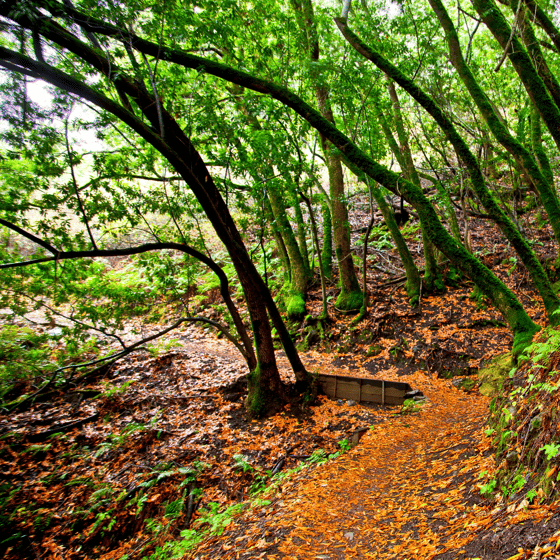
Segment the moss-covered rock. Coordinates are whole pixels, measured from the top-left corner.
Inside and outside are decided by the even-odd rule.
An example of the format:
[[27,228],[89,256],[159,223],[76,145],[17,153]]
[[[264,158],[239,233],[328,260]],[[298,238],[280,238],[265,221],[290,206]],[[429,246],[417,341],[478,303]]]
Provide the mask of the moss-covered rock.
[[480,393],[486,396],[493,396],[497,395],[501,388],[504,381],[515,365],[514,359],[512,353],[506,353],[493,358],[490,364],[484,368],[480,369],[478,373],[481,385],[479,389]]

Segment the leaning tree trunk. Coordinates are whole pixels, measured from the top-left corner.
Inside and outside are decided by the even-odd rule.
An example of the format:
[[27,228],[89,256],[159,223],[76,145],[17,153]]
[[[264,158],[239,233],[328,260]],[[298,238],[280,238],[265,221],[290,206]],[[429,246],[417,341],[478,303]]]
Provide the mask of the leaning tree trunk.
[[513,66],[525,88],[530,98],[539,112],[558,148],[560,151],[560,109],[555,102],[542,79],[535,68],[528,53],[516,33],[513,33],[507,21],[493,0],[472,0],[472,3],[487,27],[501,46],[506,52]]
[[401,233],[391,208],[387,203],[379,188],[372,187],[372,194],[378,205],[391,235],[399,253],[401,260],[405,269],[406,277],[405,289],[411,306],[415,307],[419,304],[421,281],[420,274],[411,254]]
[[[512,136],[495,111],[492,105],[464,60],[456,30],[441,0],[429,0],[431,6],[436,14],[445,33],[449,48],[451,62],[468,90],[471,96],[495,137],[513,157],[521,162],[525,170],[537,189],[542,203],[548,215],[556,240],[560,245],[560,205],[557,197],[552,188],[528,150]],[[535,75],[535,81],[539,81],[544,89],[544,96],[553,104],[541,80]],[[527,55],[522,44],[517,40],[516,45]],[[560,116],[559,114],[558,126],[560,126]],[[528,64],[533,67],[529,59]],[[539,112],[543,111],[541,106]],[[494,21],[494,17],[490,21]]]
[[283,286],[289,287],[290,283],[290,269],[291,271],[290,261],[286,247],[278,226],[275,220],[274,215],[269,198],[265,196],[264,203],[264,207],[265,217],[270,227],[277,249],[280,260],[282,264],[283,274]]
[[[40,63],[41,73],[53,84],[82,97],[109,111],[128,124],[159,151],[174,167],[190,187],[228,251],[244,292],[253,331],[257,362],[257,366],[248,377],[249,394],[246,407],[251,415],[259,416],[274,408],[285,399],[285,390],[277,368],[268,315],[268,311],[281,338],[300,385],[310,383],[310,378],[302,363],[265,283],[254,266],[228,208],[210,175],[200,155],[176,121],[147,90],[108,61],[104,55],[81,42],[68,33],[61,33],[61,28],[46,20],[40,29],[43,35],[85,59],[100,72],[110,78],[121,98],[128,96],[134,99],[136,105],[153,128],[147,126],[125,107],[121,106],[58,70]],[[40,64],[22,55],[21,62],[25,64]],[[28,21],[23,14],[21,24],[34,27],[34,21]]]
[[542,141],[541,119],[540,115],[533,104],[531,110],[531,147],[542,173],[550,184],[554,187],[554,179],[553,172]]
[[[548,318],[552,325],[560,323],[560,317],[555,313],[560,307],[560,301],[554,290],[546,273],[529,244],[499,205],[493,194],[489,190],[487,186],[477,160],[464,140],[457,132],[452,122],[436,103],[414,82],[406,77],[399,70],[376,51],[364,43],[348,28],[346,20],[340,18],[335,20],[343,35],[354,48],[388,75],[404,89],[432,116],[453,146],[460,161],[464,163],[469,173],[472,186],[489,215],[500,228],[517,252],[528,271],[543,300]],[[462,56],[456,37],[453,41],[456,63],[462,62]],[[465,270],[460,263],[456,263],[460,269]],[[465,72],[471,74],[465,64]],[[549,184],[544,180],[545,186]]]

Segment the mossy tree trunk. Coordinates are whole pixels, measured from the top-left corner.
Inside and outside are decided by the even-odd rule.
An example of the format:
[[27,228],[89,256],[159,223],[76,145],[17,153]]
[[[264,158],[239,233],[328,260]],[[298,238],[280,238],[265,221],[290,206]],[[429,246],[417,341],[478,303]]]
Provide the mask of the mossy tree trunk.
[[552,20],[541,7],[536,0],[524,0],[524,2],[527,6],[533,19],[548,35],[557,53],[560,54],[560,30],[557,28]]
[[[392,79],[388,76],[387,85],[392,107],[394,123],[399,141],[399,151],[396,153],[400,154],[399,162],[402,171],[407,179],[416,185],[421,188],[420,178],[415,167],[403,119],[400,102]],[[434,252],[434,248],[428,236],[426,235],[425,228],[421,220],[421,228],[425,262],[424,285],[424,289],[428,293],[445,291],[445,287],[442,279]]]
[[[440,108],[418,85],[407,78],[400,71],[377,52],[362,42],[348,27],[345,21],[338,19],[337,23],[342,33],[354,48],[396,81],[404,89],[433,117],[455,149],[458,157],[465,165],[469,172],[472,186],[490,216],[500,228],[515,249],[528,270],[531,277],[543,300],[549,321],[553,324],[557,324],[559,319],[555,312],[560,306],[560,302],[541,264],[526,240],[501,208],[492,193],[488,189],[476,158],[463,139],[457,132],[453,124]],[[462,58],[461,51],[455,54]]]
[[[331,204],[332,227],[335,253],[338,264],[340,291],[336,301],[337,308],[344,310],[359,310],[362,304],[363,296],[356,273],[352,257],[350,239],[350,231],[341,159],[325,137],[321,134],[321,143],[329,177],[329,193]],[[307,52],[310,60],[314,62],[319,61],[320,53],[319,40],[313,7],[311,0],[291,0],[298,24],[305,39]],[[322,82],[321,76],[314,76],[315,84],[315,96],[319,110],[322,116],[334,125],[335,122],[330,100],[329,88]]]
[[553,172],[542,141],[541,119],[540,115],[533,105],[531,108],[531,147],[542,173],[551,185],[554,185],[554,179]]
[[[493,0],[472,0],[472,4],[490,31],[501,46],[507,53],[512,64],[533,103],[539,112],[558,148],[560,149],[560,109],[556,104],[534,66],[529,55],[517,34],[513,33],[507,21],[496,4]],[[431,5],[433,0],[430,0]]]
[[294,214],[297,230],[297,237],[300,253],[309,278],[311,277],[309,253],[307,245],[307,230],[300,204],[299,189],[295,181],[289,181],[287,184],[288,191],[290,196],[290,203],[294,210]]
[[290,261],[285,244],[274,217],[274,213],[273,213],[269,198],[265,196],[264,204],[265,218],[270,227],[277,249],[282,266],[283,272],[283,284],[289,287],[290,279],[290,273],[291,269],[290,265]]
[[520,30],[523,42],[532,61],[536,71],[541,78],[545,85],[556,106],[560,108],[560,85],[557,79],[550,69],[542,50],[538,39],[534,31],[531,21],[532,14],[529,13],[524,4],[519,5],[515,0],[515,7],[510,0],[510,6],[516,13],[518,6],[520,10],[518,19],[519,23],[518,28]]
[[[308,282],[311,276],[308,261],[306,257],[307,251],[303,218],[293,183],[289,174],[285,179],[288,186],[287,192],[292,197],[298,229],[298,234],[303,235],[302,243],[305,251],[303,251],[294,234],[286,209],[286,203],[282,188],[278,180],[274,179],[268,181],[267,197],[264,202],[269,206],[272,218],[273,229],[288,278],[283,287],[283,294],[288,320],[301,321],[305,315],[305,304]],[[234,86],[233,90],[237,96],[237,108],[245,116],[254,131],[262,131],[263,128],[258,118],[248,110],[242,87]],[[265,159],[261,164],[264,168],[264,172],[274,177],[275,173],[273,163]]]
[[306,265],[299,246],[288,217],[284,201],[278,185],[271,181],[269,183],[268,194],[276,226],[283,240],[289,258],[290,266],[290,284],[285,297],[287,315],[289,319],[297,321],[302,320],[305,314],[305,302],[309,277],[309,270]]
[[320,257],[321,265],[325,278],[331,279],[333,274],[333,245],[332,222],[331,212],[326,196],[321,196],[321,208],[323,231],[323,243]]
[[[399,254],[404,267],[407,279],[405,287],[411,306],[416,306],[419,302],[421,291],[421,281],[420,274],[397,223],[392,210],[387,203],[379,189],[373,188],[372,193],[379,207]],[[397,142],[395,139],[384,115],[381,111],[377,110],[377,116],[390,149],[397,160],[401,169],[405,169],[405,164]]]
[[421,279],[419,271],[401,233],[391,208],[387,203],[380,189],[376,188],[372,188],[372,195],[377,203],[398,251],[402,262],[405,269],[406,277],[405,289],[411,306],[414,307],[418,305],[420,298]]
[[[478,83],[463,57],[456,30],[441,0],[429,0],[430,4],[436,14],[445,33],[449,48],[451,61],[492,132],[498,141],[517,160],[521,161],[523,167],[537,189],[542,203],[548,215],[556,240],[560,245],[560,205],[557,197],[550,184],[543,174],[529,151],[512,136],[497,114],[488,98]],[[528,59],[528,55],[520,41],[513,39]],[[552,101],[540,79],[536,76],[545,90],[545,94],[548,100]],[[495,12],[499,11],[496,7],[490,20],[494,22]],[[475,0],[474,4],[479,5],[479,0]],[[529,65],[533,66],[529,60]]]
[[374,224],[373,203],[373,195],[371,182],[368,177],[366,181],[368,192],[368,199],[370,216],[364,237],[362,259],[362,278],[363,302],[358,315],[352,320],[351,325],[356,325],[367,316],[369,303],[369,293],[367,279],[367,262],[369,239]]
[[[348,220],[348,214],[344,190],[344,182],[341,161],[338,155],[330,154],[328,164],[331,205],[334,248],[338,266],[340,292],[336,300],[336,307],[343,310],[357,310],[361,308],[363,296],[355,270],[351,251],[350,238],[350,228]],[[327,150],[332,149],[326,145]]]
[[326,280],[321,260],[319,256],[321,253],[321,249],[320,245],[317,225],[315,217],[315,213],[312,204],[311,199],[302,193],[300,195],[307,206],[310,219],[314,246],[315,246],[315,251],[318,257],[319,262],[318,263],[321,285],[322,299],[322,311],[318,319],[322,321],[329,319],[326,290]]

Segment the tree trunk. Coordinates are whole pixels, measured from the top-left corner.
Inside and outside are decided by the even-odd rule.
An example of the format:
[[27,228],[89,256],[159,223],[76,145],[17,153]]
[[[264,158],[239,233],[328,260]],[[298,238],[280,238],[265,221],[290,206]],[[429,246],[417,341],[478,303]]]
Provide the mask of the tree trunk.
[[331,279],[333,274],[333,257],[332,259],[333,249],[332,222],[331,212],[325,196],[321,196],[321,204],[323,228],[323,243],[321,251],[321,262],[320,262],[325,278]]
[[[359,310],[363,301],[363,294],[360,288],[354,265],[350,248],[350,231],[344,186],[344,180],[340,156],[332,152],[329,142],[321,135],[322,149],[325,157],[329,178],[333,233],[335,253],[338,262],[340,291],[336,301],[336,307],[343,310]],[[316,21],[311,0],[291,0],[298,24],[305,37],[308,54],[311,61],[318,61],[320,52]],[[330,103],[328,87],[322,85],[315,85],[315,95],[319,111],[324,118],[334,124],[334,117]],[[320,76],[317,76],[315,81],[319,82]]]
[[276,185],[272,184],[268,190],[269,197],[275,221],[284,243],[289,257],[290,265],[290,283],[288,291],[285,295],[287,316],[290,320],[301,321],[305,315],[305,300],[307,292],[308,276],[308,270],[306,266],[286,212],[286,208],[282,196],[278,191]]
[[[392,79],[388,78],[387,82],[389,94],[391,101],[395,126],[399,140],[399,149],[401,169],[407,179],[412,182],[419,188],[421,188],[421,182],[415,167],[405,128],[401,110],[400,102]],[[437,292],[443,292],[445,288],[434,253],[434,248],[426,234],[424,224],[420,223],[421,228],[425,263],[424,284],[425,291],[428,293]]]
[[405,287],[409,302],[412,307],[416,307],[419,303],[421,282],[420,274],[411,254],[401,233],[392,211],[380,190],[374,187],[372,193],[378,205],[398,251],[406,273],[406,282]]

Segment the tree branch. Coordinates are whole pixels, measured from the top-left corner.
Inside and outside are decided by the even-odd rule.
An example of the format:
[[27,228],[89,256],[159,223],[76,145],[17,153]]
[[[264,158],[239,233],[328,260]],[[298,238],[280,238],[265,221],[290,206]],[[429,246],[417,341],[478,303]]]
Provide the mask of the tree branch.
[[[0,218],[0,224],[18,233],[24,237],[39,245],[55,255],[56,255],[60,252],[58,250],[48,243],[32,234],[24,230],[18,226]],[[44,262],[44,259],[37,259],[41,262]],[[49,258],[46,260],[54,260]]]

